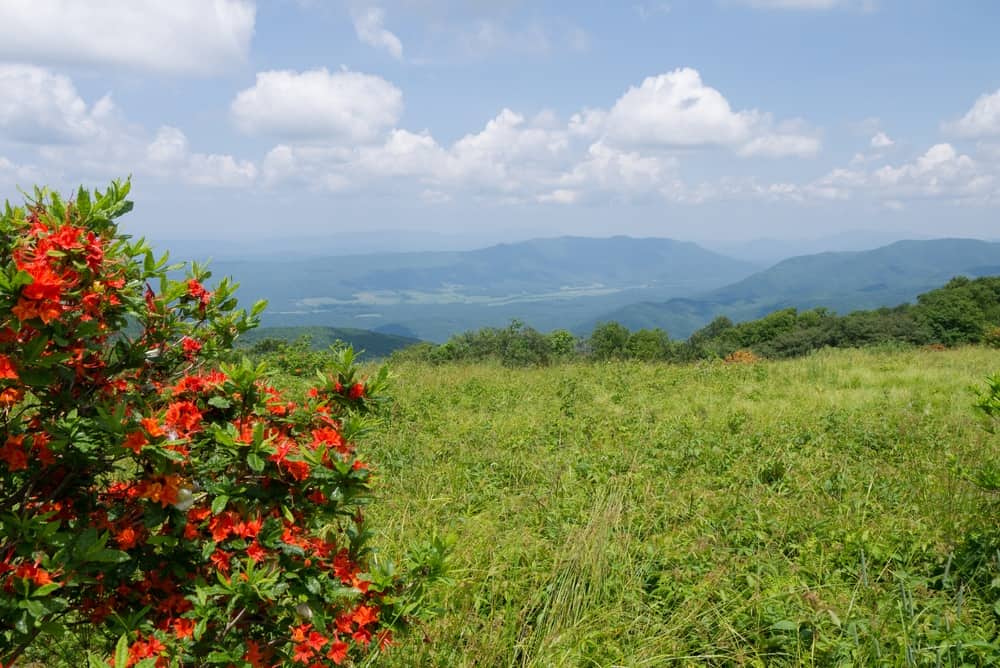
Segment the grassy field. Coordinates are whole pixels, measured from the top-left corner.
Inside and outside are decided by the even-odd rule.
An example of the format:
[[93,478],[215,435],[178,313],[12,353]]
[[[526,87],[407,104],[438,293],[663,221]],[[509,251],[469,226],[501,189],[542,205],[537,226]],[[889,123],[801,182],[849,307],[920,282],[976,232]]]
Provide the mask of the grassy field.
[[441,601],[441,615],[404,640],[385,660],[392,666],[656,666],[673,664],[766,665],[972,665],[996,663],[1000,580],[996,498],[970,482],[985,463],[999,459],[1000,437],[987,433],[973,411],[971,387],[1000,367],[999,352],[975,348],[943,352],[828,351],[801,360],[740,365],[663,366],[625,363],[512,370],[496,366],[397,366],[390,415],[368,446],[380,472],[379,497],[371,512],[382,552],[400,555],[406,545],[437,532],[454,540],[451,574],[456,582]]

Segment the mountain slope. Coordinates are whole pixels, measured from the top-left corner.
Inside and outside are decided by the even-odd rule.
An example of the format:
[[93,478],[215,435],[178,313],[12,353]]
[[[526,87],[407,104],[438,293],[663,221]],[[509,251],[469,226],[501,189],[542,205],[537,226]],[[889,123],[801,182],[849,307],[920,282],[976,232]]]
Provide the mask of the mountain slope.
[[304,336],[309,336],[312,349],[324,349],[340,341],[352,346],[356,353],[362,354],[365,359],[386,357],[394,351],[421,342],[415,338],[352,328],[312,327],[263,327],[248,331],[239,338],[240,345],[248,347],[266,339],[274,339],[289,342],[293,342]]
[[241,284],[239,296],[244,303],[266,298],[270,302],[263,323],[270,326],[332,326],[412,332],[421,339],[443,340],[455,332],[486,326],[502,325],[517,317],[542,330],[568,326],[598,314],[636,301],[691,295],[722,286],[750,275],[757,267],[707,250],[693,243],[653,238],[639,239],[621,236],[606,239],[571,237],[533,240],[470,251],[382,254],[288,260],[222,261],[211,265],[216,276],[233,275]]
[[664,302],[644,302],[611,311],[594,320],[583,323],[577,330],[586,331],[597,321],[617,321],[631,328],[662,327],[675,337],[685,337],[717,316],[725,315],[735,320],[756,318],[776,309],[791,307],[801,308],[826,307],[840,312],[881,307],[911,301],[919,294],[941,285],[956,275],[975,277],[1000,273],[1000,243],[966,239],[939,239],[923,241],[902,241],[869,251],[826,253],[791,258],[730,285],[710,291],[695,299],[674,299]]

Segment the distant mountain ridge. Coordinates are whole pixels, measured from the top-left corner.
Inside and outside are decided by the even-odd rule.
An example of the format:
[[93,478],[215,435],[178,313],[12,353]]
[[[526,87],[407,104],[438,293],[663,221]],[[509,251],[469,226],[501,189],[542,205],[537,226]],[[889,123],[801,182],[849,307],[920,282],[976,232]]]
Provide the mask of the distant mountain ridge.
[[868,251],[829,252],[786,259],[767,269],[694,298],[674,299],[662,302],[646,301],[610,311],[594,319],[580,324],[576,329],[582,333],[598,321],[617,321],[630,328],[663,328],[675,337],[685,337],[721,314],[736,320],[753,319],[778,309],[790,307],[802,308],[825,307],[842,313],[860,309],[872,309],[912,301],[919,294],[940,286],[956,275],[973,277],[1000,274],[1000,243],[968,239],[936,239],[915,241],[900,241]]
[[263,323],[268,326],[335,326],[411,333],[419,338],[442,341],[457,331],[484,326],[500,326],[517,317],[540,329],[565,327],[629,303],[704,293],[750,275],[760,267],[704,249],[696,244],[668,239],[618,236],[609,238],[561,237],[497,245],[471,251],[392,253],[317,258],[234,260],[215,261],[211,267],[216,276],[231,275],[241,284],[239,296],[242,301],[269,300]]

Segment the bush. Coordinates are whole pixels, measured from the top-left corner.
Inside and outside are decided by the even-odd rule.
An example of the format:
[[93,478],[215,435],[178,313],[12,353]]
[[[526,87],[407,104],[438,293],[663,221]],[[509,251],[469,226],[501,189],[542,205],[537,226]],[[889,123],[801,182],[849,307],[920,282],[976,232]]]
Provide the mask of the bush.
[[[294,662],[334,666],[387,646],[421,584],[370,563],[363,507],[368,500],[371,471],[354,446],[369,413],[379,406],[386,383],[385,368],[368,381],[360,377],[349,348],[303,402],[290,401],[266,382],[264,369],[244,361],[218,367],[214,362],[229,352],[236,337],[256,324],[264,304],[237,311],[233,284],[225,279],[209,290],[207,270],[194,264],[182,281],[169,279],[165,257],[157,260],[145,244],[120,233],[114,220],[131,209],[128,184],[115,183],[103,193],[80,192],[72,202],[40,189],[24,209],[7,206],[0,219],[0,651],[2,666],[30,656],[52,666],[59,656],[100,666],[111,651],[114,668],[191,664],[257,666]],[[425,564],[441,564],[440,550],[424,550]]]

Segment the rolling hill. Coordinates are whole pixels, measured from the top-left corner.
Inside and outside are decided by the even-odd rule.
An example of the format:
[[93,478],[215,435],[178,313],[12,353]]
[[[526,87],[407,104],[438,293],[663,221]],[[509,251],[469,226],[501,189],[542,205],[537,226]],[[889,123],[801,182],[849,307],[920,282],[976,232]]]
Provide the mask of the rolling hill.
[[292,342],[304,336],[309,338],[313,349],[324,349],[340,341],[348,344],[365,359],[386,357],[394,351],[421,342],[416,338],[353,328],[313,327],[262,327],[247,332],[240,337],[239,346],[248,347],[266,339],[274,339],[288,342]]
[[239,297],[244,303],[266,298],[270,302],[262,323],[266,326],[330,326],[372,329],[440,341],[457,332],[472,328],[503,325],[517,317],[540,329],[566,327],[627,304],[698,294],[749,276],[758,266],[709,251],[695,244],[668,239],[619,237],[605,238],[564,237],[498,245],[471,251],[395,253],[313,258],[282,258],[216,262],[211,265],[215,275],[232,275],[241,283]]
[[869,251],[824,253],[791,258],[731,284],[708,292],[696,298],[673,299],[661,302],[646,301],[610,311],[597,318],[582,323],[575,330],[586,333],[598,321],[617,321],[632,329],[661,327],[675,337],[685,337],[717,316],[725,315],[736,321],[760,317],[771,311],[787,307],[810,308],[821,306],[840,312],[894,305],[912,300],[919,294],[940,286],[956,275],[973,277],[1000,274],[1000,243],[968,239],[938,239],[922,241],[901,241]]

